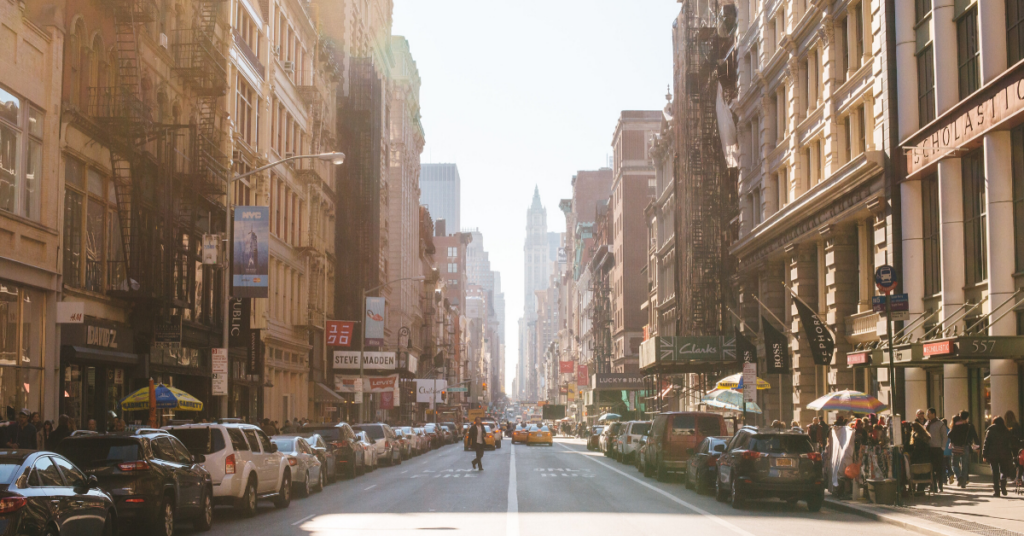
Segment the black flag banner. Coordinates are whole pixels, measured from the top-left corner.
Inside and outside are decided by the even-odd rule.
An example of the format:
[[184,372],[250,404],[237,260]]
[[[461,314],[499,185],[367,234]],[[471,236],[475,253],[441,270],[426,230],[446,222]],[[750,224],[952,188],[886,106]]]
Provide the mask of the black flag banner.
[[809,342],[813,360],[816,365],[828,365],[832,363],[835,346],[835,341],[822,320],[806,305],[800,300],[796,299],[794,302],[797,308],[805,336]]
[[768,319],[762,316],[762,332],[766,349],[767,373],[774,374],[791,374],[791,366],[787,336],[772,326]]
[[738,363],[742,364],[750,363],[757,364],[757,357],[756,346],[745,336],[741,333],[738,326],[735,331],[736,343],[736,354]]

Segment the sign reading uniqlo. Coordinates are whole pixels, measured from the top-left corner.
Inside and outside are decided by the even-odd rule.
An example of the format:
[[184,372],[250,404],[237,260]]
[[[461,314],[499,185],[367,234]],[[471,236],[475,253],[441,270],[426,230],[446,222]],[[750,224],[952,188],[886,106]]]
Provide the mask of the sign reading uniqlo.
[[354,328],[354,322],[346,321],[326,320],[326,342],[328,346],[350,347]]

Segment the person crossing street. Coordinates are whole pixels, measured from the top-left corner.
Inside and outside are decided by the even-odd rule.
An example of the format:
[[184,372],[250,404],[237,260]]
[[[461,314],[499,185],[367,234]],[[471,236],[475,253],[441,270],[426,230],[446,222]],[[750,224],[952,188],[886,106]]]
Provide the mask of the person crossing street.
[[472,466],[482,471],[482,461],[485,445],[485,431],[480,417],[476,418],[473,426],[469,429],[468,434],[469,443],[475,451],[476,456],[472,462]]

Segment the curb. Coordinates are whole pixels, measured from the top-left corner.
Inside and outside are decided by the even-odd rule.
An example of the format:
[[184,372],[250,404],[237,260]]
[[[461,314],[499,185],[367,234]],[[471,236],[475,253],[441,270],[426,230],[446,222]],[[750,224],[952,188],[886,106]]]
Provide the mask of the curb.
[[975,533],[961,530],[930,522],[917,517],[902,515],[897,512],[890,512],[880,507],[862,505],[845,501],[841,501],[827,497],[823,506],[833,510],[856,515],[895,526],[927,536],[976,536]]

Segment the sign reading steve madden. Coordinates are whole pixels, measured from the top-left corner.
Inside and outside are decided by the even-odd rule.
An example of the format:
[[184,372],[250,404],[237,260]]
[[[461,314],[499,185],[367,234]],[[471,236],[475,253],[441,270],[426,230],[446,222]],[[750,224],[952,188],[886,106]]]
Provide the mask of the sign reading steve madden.
[[[364,370],[396,370],[396,357],[395,352],[364,352],[363,359],[363,366]],[[359,351],[335,351],[333,354],[333,369],[359,369]]]

